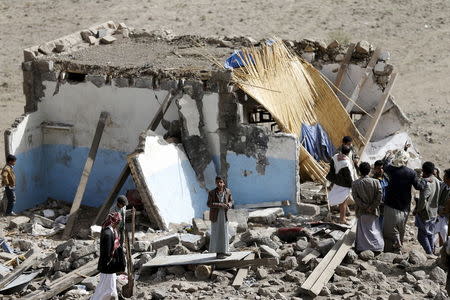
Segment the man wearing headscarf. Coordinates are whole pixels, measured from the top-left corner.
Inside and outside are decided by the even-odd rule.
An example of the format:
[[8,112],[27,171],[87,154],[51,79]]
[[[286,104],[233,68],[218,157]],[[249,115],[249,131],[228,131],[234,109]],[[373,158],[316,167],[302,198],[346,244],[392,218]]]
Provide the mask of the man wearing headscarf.
[[407,152],[403,150],[398,150],[392,158],[392,152],[388,152],[384,159],[384,171],[390,179],[390,183],[387,189],[384,209],[383,228],[383,235],[385,243],[384,252],[395,252],[400,251],[402,246],[405,232],[406,223],[410,210],[410,206],[412,198],[411,190],[413,186],[417,190],[421,190],[425,187],[426,183],[418,177],[416,172],[407,166],[409,156]]
[[120,237],[120,241],[121,245],[123,244],[124,240],[125,229],[126,221],[126,207],[128,204],[128,199],[123,195],[119,195],[114,205],[110,208],[110,213],[114,213],[116,212],[120,214],[121,216],[121,220],[117,228]]
[[114,213],[110,213],[102,225],[102,229],[100,239],[100,255],[98,265],[98,269],[100,273],[100,278],[99,283],[91,300],[96,300],[117,299],[116,277],[116,273],[125,271],[125,260],[123,250],[120,244],[117,228],[121,220],[121,215],[116,212]]

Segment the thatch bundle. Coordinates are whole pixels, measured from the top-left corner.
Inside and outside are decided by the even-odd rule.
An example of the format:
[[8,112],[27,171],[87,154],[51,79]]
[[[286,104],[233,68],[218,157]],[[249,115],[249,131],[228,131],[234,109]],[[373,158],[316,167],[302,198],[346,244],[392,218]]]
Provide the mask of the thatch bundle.
[[[244,91],[267,109],[284,132],[291,133],[300,136],[302,123],[310,125],[320,123],[327,132],[336,147],[340,144],[343,136],[348,135],[353,137],[355,146],[359,147],[364,144],[363,138],[357,130],[345,109],[337,97],[317,69],[288,50],[281,40],[277,40],[270,45],[264,45],[258,48],[247,48],[242,50],[241,59],[245,62],[245,66],[233,70],[233,81]],[[323,181],[327,171],[325,166],[317,161],[301,146],[300,170],[303,178],[310,178],[316,181]]]

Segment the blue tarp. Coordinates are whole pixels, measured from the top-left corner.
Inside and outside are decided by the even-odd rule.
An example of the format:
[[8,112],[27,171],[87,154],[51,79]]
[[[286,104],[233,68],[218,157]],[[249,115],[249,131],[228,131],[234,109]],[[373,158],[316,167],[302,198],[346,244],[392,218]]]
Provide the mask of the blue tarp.
[[335,148],[332,143],[327,133],[320,124],[310,125],[302,124],[301,133],[301,143],[312,156],[317,160],[322,160],[328,162],[332,159],[331,158],[335,152]]
[[[246,65],[246,63],[241,59],[244,58],[244,54],[243,52],[239,50],[240,51],[234,51],[232,55],[228,58],[226,60],[224,64],[225,69],[232,69],[241,67]],[[249,60],[253,63],[254,63],[253,59],[250,54],[249,57],[245,59],[248,60]]]

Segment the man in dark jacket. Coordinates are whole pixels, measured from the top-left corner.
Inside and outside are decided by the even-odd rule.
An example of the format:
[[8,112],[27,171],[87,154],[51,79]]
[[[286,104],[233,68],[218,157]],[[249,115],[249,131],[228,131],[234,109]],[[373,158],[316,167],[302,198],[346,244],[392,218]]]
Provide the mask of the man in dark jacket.
[[385,242],[385,252],[393,252],[400,251],[402,246],[405,232],[406,223],[410,210],[410,206],[412,198],[411,189],[413,187],[417,190],[422,190],[425,186],[425,182],[418,177],[415,171],[406,166],[409,159],[409,155],[406,151],[400,150],[395,153],[395,156],[391,160],[391,152],[384,158],[384,171],[390,179],[390,183],[387,189],[384,211],[383,228],[383,235]]
[[210,253],[216,253],[217,258],[223,259],[224,258],[231,255],[229,252],[229,243],[228,224],[227,211],[232,207],[233,203],[231,192],[227,187],[226,189],[224,180],[220,177],[216,177],[216,188],[210,191],[208,197],[207,205],[210,209],[211,232],[209,250]]

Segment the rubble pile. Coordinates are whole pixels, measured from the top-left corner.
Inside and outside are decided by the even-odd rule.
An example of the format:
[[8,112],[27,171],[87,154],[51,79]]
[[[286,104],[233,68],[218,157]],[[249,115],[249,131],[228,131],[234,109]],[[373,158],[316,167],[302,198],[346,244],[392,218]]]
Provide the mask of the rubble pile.
[[[283,215],[281,208],[271,208],[250,210],[244,209],[229,210],[231,252],[250,251],[258,258],[275,259],[278,263],[274,265],[250,265],[247,275],[239,285],[233,281],[240,268],[221,268],[197,263],[151,268],[145,265],[154,258],[158,258],[207,252],[209,240],[210,222],[206,213],[204,219],[193,219],[192,224],[172,224],[169,233],[150,229],[136,232],[133,244],[134,270],[137,275],[135,299],[210,299],[218,297],[260,299],[301,299],[309,295],[300,287],[342,236],[348,227],[324,221],[328,214],[320,186],[309,183],[303,184],[302,199],[320,213],[307,216]],[[419,298],[446,299],[445,285],[446,275],[438,259],[424,254],[422,249],[412,246],[409,252],[400,254],[365,251],[358,254],[351,250],[346,254],[342,263],[337,266],[331,279],[324,287],[317,298],[350,299],[406,299],[412,296]],[[4,217],[4,221],[9,220],[8,227],[4,229],[6,243],[12,246],[15,252],[8,255],[14,257],[33,249],[38,253],[38,258],[32,266],[33,270],[40,270],[41,275],[34,279],[24,288],[13,295],[18,297],[40,290],[66,275],[84,269],[91,264],[95,270],[99,249],[98,235],[90,235],[90,239],[72,239],[62,242],[56,240],[57,235],[49,237],[34,237],[33,226],[39,224],[46,229],[58,214],[67,211],[50,201],[36,209],[26,212],[26,216]],[[98,276],[95,271],[93,276],[86,276],[60,294],[57,299],[85,299],[93,293],[98,282]],[[21,263],[8,265],[3,261],[2,279],[25,262],[26,258]],[[415,231],[411,219],[406,236],[407,245],[415,239]],[[126,276],[119,276],[118,289],[126,283]],[[4,251],[0,252],[2,261],[7,255]]]

